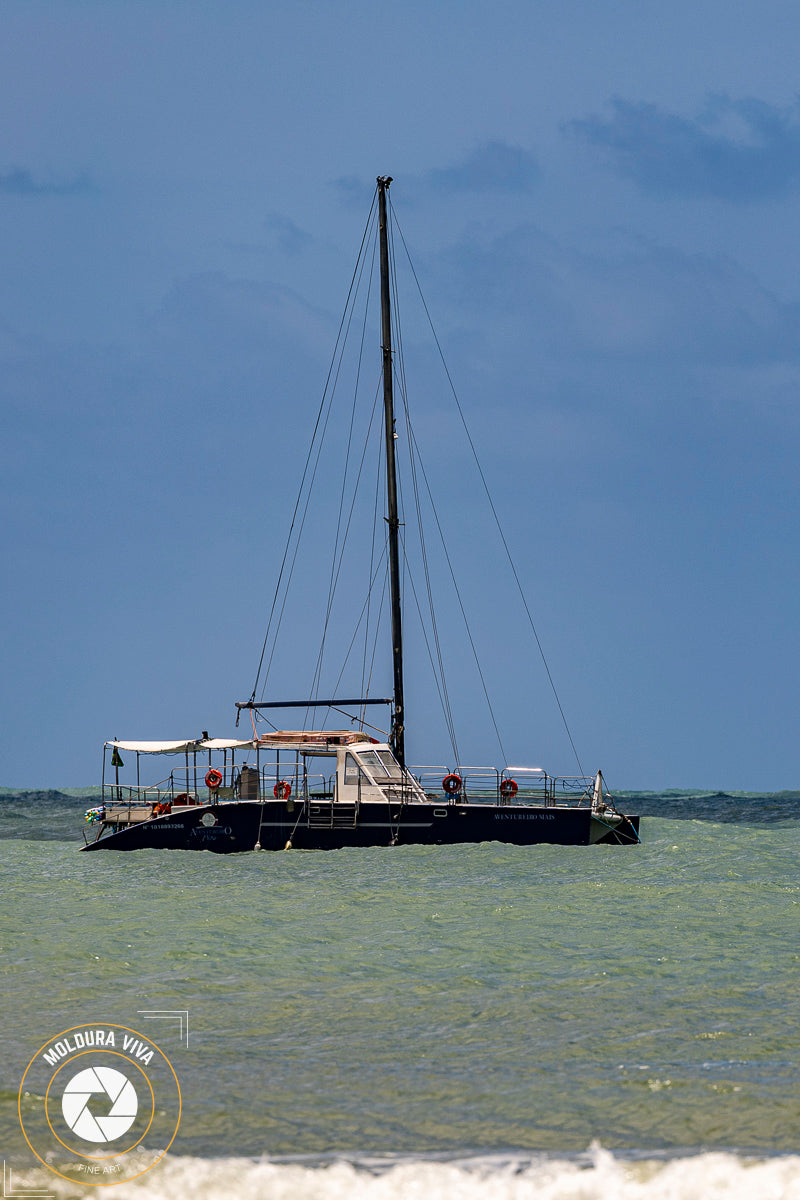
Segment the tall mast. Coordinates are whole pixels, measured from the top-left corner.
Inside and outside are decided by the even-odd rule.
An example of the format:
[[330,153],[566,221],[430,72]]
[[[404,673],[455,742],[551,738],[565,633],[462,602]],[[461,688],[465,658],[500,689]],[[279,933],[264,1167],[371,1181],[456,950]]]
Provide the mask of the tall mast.
[[377,178],[379,209],[382,340],[385,427],[388,524],[394,688],[394,711],[390,741],[394,754],[401,766],[405,767],[401,600],[400,593],[399,546],[399,525],[395,452],[395,430],[391,333],[390,285],[386,194],[392,179],[387,176]]

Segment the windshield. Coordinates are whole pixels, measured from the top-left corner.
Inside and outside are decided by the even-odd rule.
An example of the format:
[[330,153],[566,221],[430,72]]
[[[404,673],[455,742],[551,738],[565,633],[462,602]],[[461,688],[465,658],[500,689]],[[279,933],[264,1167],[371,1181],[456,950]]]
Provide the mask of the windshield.
[[402,779],[402,774],[400,766],[389,751],[383,751],[379,750],[374,752],[379,759],[386,773],[390,778],[397,779]]
[[394,780],[402,780],[402,773],[399,765],[389,750],[367,750],[359,752],[359,757],[363,764],[369,769],[376,781],[384,780],[388,778]]

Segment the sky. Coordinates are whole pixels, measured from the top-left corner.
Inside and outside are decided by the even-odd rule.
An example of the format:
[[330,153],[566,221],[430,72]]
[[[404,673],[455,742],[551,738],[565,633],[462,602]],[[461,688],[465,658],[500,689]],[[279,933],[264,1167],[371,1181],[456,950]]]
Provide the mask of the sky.
[[[0,12],[0,166],[3,638],[0,786],[84,787],[98,782],[104,740],[236,735],[234,702],[250,695],[294,500],[377,174],[392,175],[391,194],[584,770],[602,767],[612,789],[695,788],[762,791],[798,788],[798,485],[800,438],[800,250],[796,217],[800,188],[800,10],[785,0],[658,0],[445,0],[420,2],[191,0],[6,0]],[[573,773],[573,752],[512,582],[465,442],[451,431],[452,401],[419,316],[409,304],[409,400],[487,681],[506,761]],[[305,697],[311,677],[328,577],[327,525],[310,521],[310,559],[287,606],[269,698]],[[469,651],[456,645],[457,615],[442,625],[461,762],[503,764]],[[408,615],[407,752],[410,762],[453,764],[423,647]],[[362,600],[345,572],[343,602],[354,612]],[[389,656],[377,662],[375,686],[391,686]],[[333,464],[321,508],[335,506]],[[332,664],[345,624],[328,635]]]

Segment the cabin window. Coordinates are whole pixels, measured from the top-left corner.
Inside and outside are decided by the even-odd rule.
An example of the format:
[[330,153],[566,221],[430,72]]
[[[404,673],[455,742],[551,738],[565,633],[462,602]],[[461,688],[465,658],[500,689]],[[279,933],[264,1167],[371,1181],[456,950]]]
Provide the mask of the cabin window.
[[352,784],[358,784],[359,780],[363,775],[357,762],[351,754],[347,754],[345,760],[345,774],[344,779],[345,785]]
[[379,751],[374,752],[379,759],[387,775],[393,779],[399,780],[403,777],[400,766],[390,751]]
[[376,752],[370,751],[360,751],[360,758],[362,762],[373,774],[378,780],[387,773]]

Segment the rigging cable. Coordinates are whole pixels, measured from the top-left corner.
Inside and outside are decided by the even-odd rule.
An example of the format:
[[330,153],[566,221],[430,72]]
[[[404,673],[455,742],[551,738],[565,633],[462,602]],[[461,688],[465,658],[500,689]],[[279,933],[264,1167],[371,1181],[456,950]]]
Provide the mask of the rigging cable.
[[[441,682],[440,697],[446,722],[457,762],[459,757],[457,753],[455,727],[446,680],[443,657],[436,618],[422,518],[415,459],[409,436],[409,459],[411,470],[412,484],[422,560],[433,637]],[[397,349],[397,368],[398,384],[406,420],[407,433],[410,433],[403,348],[399,316],[399,300],[396,284],[397,275],[394,253],[394,238],[390,242],[392,269],[390,276],[394,292],[395,342]],[[404,566],[409,571],[408,559],[404,548]],[[390,205],[390,216],[394,215]]]
[[[444,679],[440,680],[427,632],[421,606],[414,583],[413,574],[409,568],[408,575],[410,584],[420,622],[420,626],[430,662],[432,674],[444,715],[456,764],[460,761],[454,723],[448,718],[449,707],[443,694]],[[407,561],[405,544],[405,540],[401,538],[404,560]]]
[[[368,238],[377,196],[376,188],[369,212],[340,323],[335,345],[303,471],[273,598],[255,680],[250,700],[254,701],[258,687],[275,611],[279,596],[294,529],[313,452],[315,442],[322,418],[334,368],[338,349],[364,250]],[[285,594],[275,630],[275,644],[286,601]],[[288,590],[297,550],[295,554],[286,584]],[[297,536],[299,541],[308,505],[307,501],[302,522]],[[271,654],[264,683],[265,690],[272,658]]]
[[[342,521],[347,489],[347,484],[361,373],[377,242],[377,227],[372,238],[372,264],[367,276],[367,290],[364,305],[364,312],[348,434],[339,500],[336,531],[331,559],[331,565],[327,603],[320,646],[310,692],[313,697],[320,680],[325,647],[333,602],[362,471],[365,453],[375,409],[373,403],[373,413],[365,440],[365,445],[353,492],[349,515],[340,546],[340,536],[342,532]],[[355,308],[355,296],[345,338],[346,342]],[[359,288],[367,260],[365,255],[359,277]]]
[[416,438],[407,412],[409,436],[420,467],[444,554],[469,641],[500,750],[503,761],[508,763],[508,759],[497,722],[471,629],[462,598],[433,497],[430,485]]
[[537,646],[566,732],[581,775],[584,771],[538,634],[533,619],[525,594],[496,510],[451,376],[402,231],[393,211],[393,219],[398,231],[443,367],[493,516]]
[[[381,493],[382,459],[378,454],[373,511],[370,550],[370,556],[369,577],[372,578],[375,555],[375,547],[379,516],[380,498]],[[371,611],[371,596],[368,592],[367,601],[367,609],[364,634],[364,642],[361,673],[361,697],[368,697],[367,683],[368,677],[371,681],[371,663],[369,677],[367,673],[367,656],[369,640],[369,631]],[[361,708],[361,719],[365,717],[365,706]],[[387,543],[384,537],[384,554],[387,548]],[[378,624],[380,616],[380,608],[379,610]]]
[[344,551],[353,517],[358,490],[363,472],[370,437],[378,408],[378,397],[380,386],[380,381],[373,402],[373,407],[365,438],[349,512],[342,541],[338,553],[338,564],[335,560],[332,564],[332,575],[329,595],[328,610],[325,618],[323,635],[312,684],[312,693],[320,678],[325,643],[333,600],[344,561]]
[[[356,623],[355,629],[343,661],[340,671],[333,689],[334,695],[338,688],[357,637],[359,628],[368,610],[374,585],[386,555],[386,545],[384,548],[369,582],[367,595]],[[365,629],[365,637],[368,635]],[[363,716],[363,705],[361,711]]]
[[369,695],[369,689],[371,684],[377,650],[378,641],[383,610],[389,588],[388,585],[389,574],[388,547],[388,537],[384,547],[383,555],[386,555],[386,566],[384,572],[384,578],[378,613],[376,620],[372,649],[366,686],[366,694]]

